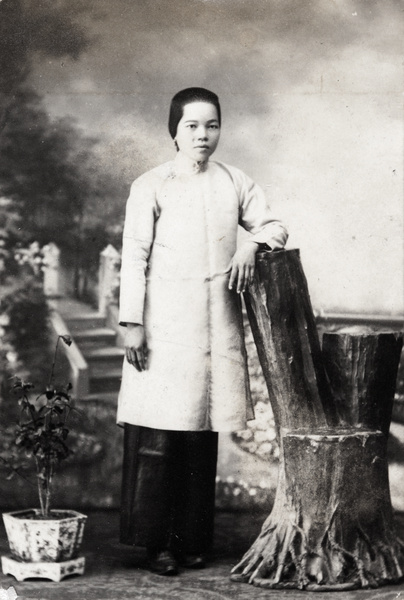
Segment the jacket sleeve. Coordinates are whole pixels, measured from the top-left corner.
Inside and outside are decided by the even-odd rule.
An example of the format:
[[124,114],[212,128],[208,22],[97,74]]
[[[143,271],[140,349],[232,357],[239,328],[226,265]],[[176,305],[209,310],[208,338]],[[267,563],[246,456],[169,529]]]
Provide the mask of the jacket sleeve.
[[264,191],[245,174],[237,170],[237,179],[240,202],[239,213],[239,224],[252,234],[250,240],[254,241],[261,245],[266,245],[272,250],[282,249],[285,245],[288,238],[288,233],[284,224],[277,218],[273,215],[265,196]]
[[143,324],[143,318],[146,284],[146,272],[150,253],[154,238],[154,228],[157,215],[157,209],[155,187],[152,180],[146,176],[142,176],[132,184],[130,194],[127,202],[124,229],[123,233],[122,260],[120,282],[120,299],[119,318],[120,324],[133,323]]

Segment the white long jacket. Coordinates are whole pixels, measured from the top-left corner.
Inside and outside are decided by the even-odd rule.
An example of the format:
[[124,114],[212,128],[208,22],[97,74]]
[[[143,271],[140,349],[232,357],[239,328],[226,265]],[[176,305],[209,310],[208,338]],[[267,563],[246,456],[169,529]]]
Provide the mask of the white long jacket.
[[202,167],[178,152],[176,159],[144,174],[133,183],[127,205],[123,239],[120,303],[120,323],[144,323],[149,352],[148,369],[140,373],[124,359],[122,381],[118,404],[117,421],[160,429],[232,431],[244,429],[247,420],[253,418],[239,296],[228,288],[231,260],[236,250],[238,224],[253,234],[251,240],[267,245],[273,250],[283,248],[287,238],[285,227],[272,215],[262,190],[240,170],[218,162],[209,161]]

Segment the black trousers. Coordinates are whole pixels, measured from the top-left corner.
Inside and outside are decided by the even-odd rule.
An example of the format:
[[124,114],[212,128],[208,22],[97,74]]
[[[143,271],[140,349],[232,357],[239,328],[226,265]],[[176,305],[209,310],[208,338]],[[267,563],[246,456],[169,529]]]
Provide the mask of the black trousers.
[[150,548],[169,548],[174,551],[192,554],[206,552],[212,544],[213,534],[216,467],[217,460],[218,433],[209,431],[196,432],[160,430],[125,424],[120,539],[122,543]]

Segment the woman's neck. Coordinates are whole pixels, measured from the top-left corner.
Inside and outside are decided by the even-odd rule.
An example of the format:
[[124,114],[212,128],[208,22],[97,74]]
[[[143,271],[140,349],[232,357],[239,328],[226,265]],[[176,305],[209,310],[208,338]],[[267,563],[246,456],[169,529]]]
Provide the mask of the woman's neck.
[[175,158],[174,162],[174,166],[177,173],[181,173],[192,174],[205,171],[207,167],[209,158],[203,161],[196,161],[184,154],[179,150]]

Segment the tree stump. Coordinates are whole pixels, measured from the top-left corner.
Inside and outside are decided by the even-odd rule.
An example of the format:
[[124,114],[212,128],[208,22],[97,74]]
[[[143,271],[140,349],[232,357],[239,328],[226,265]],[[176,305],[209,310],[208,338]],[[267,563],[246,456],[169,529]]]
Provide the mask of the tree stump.
[[360,327],[355,328],[345,328],[335,332],[324,333],[322,346],[324,363],[329,379],[339,420],[343,424],[355,427],[363,427],[382,431],[387,438],[390,426],[394,398],[395,386],[403,341],[403,333],[369,332]]
[[[340,351],[336,364],[332,358],[333,352],[327,353],[326,365],[332,364],[334,369],[331,381],[339,381],[340,399],[334,401],[324,366],[306,282],[297,250],[258,256],[256,280],[245,299],[254,337],[266,381],[279,435],[280,457],[278,484],[274,506],[257,539],[232,572],[232,580],[251,583],[266,588],[297,588],[315,591],[340,590],[375,586],[398,581],[404,574],[404,547],[395,532],[389,490],[386,454],[386,433],[376,430],[379,426],[388,431],[391,413],[390,401],[377,403],[376,416],[369,400],[375,394],[361,395],[362,413],[358,416],[352,400],[347,401],[343,391],[347,360]],[[394,390],[396,370],[382,367],[383,359],[379,352],[364,351],[365,346],[358,344],[357,364],[367,364],[362,373],[378,372],[377,381],[388,375],[389,381],[384,383],[385,389]],[[370,346],[384,347],[383,342],[372,337]],[[391,354],[386,354],[386,360],[391,362]],[[397,341],[394,352],[399,352]]]
[[337,422],[337,417],[324,367],[319,339],[308,291],[307,282],[301,264],[298,249],[271,253],[257,253],[255,282],[244,296],[247,312],[263,373],[265,378],[277,428],[296,428],[309,425],[316,426],[326,426]]
[[399,560],[403,547],[394,532],[389,491],[384,437],[381,432],[359,430],[317,431],[298,430],[286,434],[283,441],[285,462],[286,502],[282,516],[273,531],[252,576],[253,585],[269,588],[281,588],[294,587],[314,591],[341,590],[372,587],[398,581],[404,574]]

